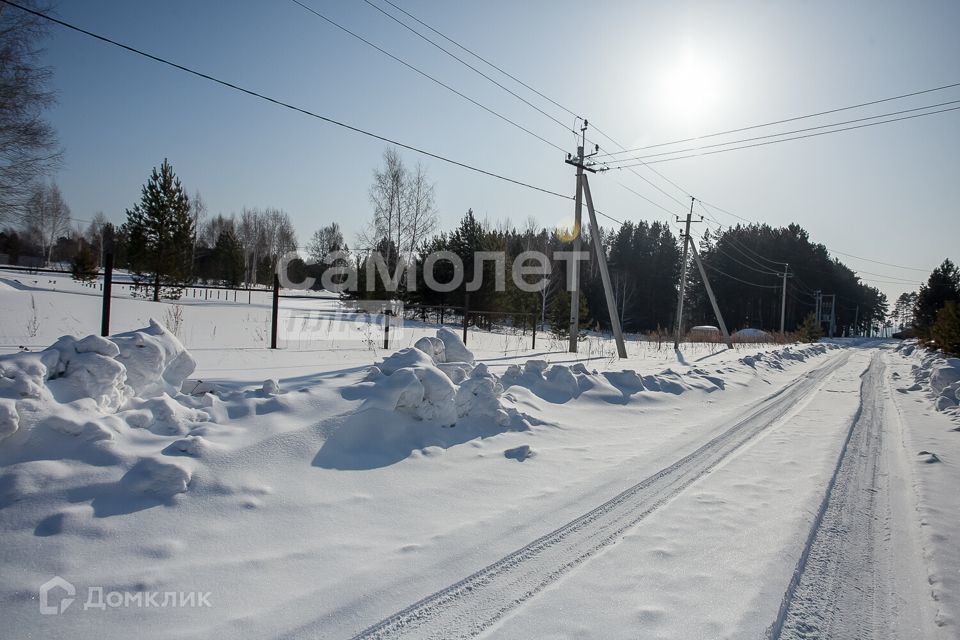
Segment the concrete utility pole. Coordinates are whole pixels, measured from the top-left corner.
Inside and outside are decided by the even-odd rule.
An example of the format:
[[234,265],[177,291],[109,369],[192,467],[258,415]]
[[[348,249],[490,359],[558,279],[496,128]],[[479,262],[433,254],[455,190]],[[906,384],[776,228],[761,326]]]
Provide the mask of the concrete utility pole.
[[780,333],[783,334],[785,330],[785,314],[787,278],[792,276],[788,275],[789,267],[788,263],[784,263],[784,271],[782,275],[783,279],[783,284],[781,308],[781,312]]
[[704,267],[694,244],[691,242],[689,246],[704,283],[705,289],[707,293],[722,333],[724,342],[729,349],[732,349],[732,341],[729,334],[721,313]]
[[582,183],[590,220],[591,232],[600,270],[612,330],[616,343],[619,357],[623,359],[627,356],[618,313],[608,270],[605,253],[600,235],[587,176],[583,174]]
[[[573,164],[577,167],[575,201],[575,216],[573,234],[573,249],[576,257],[581,248],[582,210],[582,187],[584,175],[584,154],[585,132],[588,123],[585,119],[581,130],[581,142],[577,150],[577,156]],[[569,352],[576,353],[578,348],[579,320],[579,297],[580,293],[579,274],[579,262],[576,258],[570,262],[572,290],[570,292],[570,309]],[[567,163],[572,163],[568,157]]]
[[568,155],[566,163],[577,167],[577,190],[575,196],[574,248],[575,256],[570,265],[572,280],[569,352],[576,353],[579,328],[579,261],[575,258],[581,247],[582,213],[583,196],[586,198],[592,237],[599,267],[612,328],[617,347],[619,358],[627,358],[626,350],[604,251],[587,178],[585,171],[596,173],[596,169],[585,163],[585,159],[599,152],[598,146],[592,154],[584,155],[585,135],[588,123],[585,119],[581,131],[582,138],[576,158]]
[[835,308],[836,294],[831,294],[830,330],[828,335],[832,338],[835,334],[836,325]]
[[675,341],[674,346],[675,350],[679,348],[679,344],[682,332],[683,303],[685,292],[685,285],[687,273],[688,244],[690,241],[690,227],[692,219],[692,215],[695,198],[691,197],[690,209],[686,217],[683,248],[682,253],[682,261],[681,276],[675,323]]

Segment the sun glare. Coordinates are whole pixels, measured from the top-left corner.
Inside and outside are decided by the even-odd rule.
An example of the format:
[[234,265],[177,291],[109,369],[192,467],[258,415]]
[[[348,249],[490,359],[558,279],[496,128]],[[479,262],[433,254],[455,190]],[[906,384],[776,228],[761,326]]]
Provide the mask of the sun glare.
[[682,119],[695,121],[705,116],[722,101],[724,84],[720,67],[716,62],[691,48],[687,48],[676,58],[670,61],[660,76],[657,89],[662,108]]

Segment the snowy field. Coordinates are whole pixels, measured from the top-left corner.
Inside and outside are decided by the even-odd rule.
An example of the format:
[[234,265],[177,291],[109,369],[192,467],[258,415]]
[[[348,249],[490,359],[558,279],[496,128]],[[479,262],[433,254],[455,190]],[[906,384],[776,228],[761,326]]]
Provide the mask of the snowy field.
[[[291,299],[282,304],[282,349],[269,351],[269,291],[224,301],[187,297],[177,305],[133,299],[118,286],[110,340],[98,338],[100,291],[63,279],[0,272],[0,592],[4,637],[73,638],[169,637],[438,638],[957,638],[960,609],[960,413],[960,361],[936,358],[913,345],[859,340],[813,345],[740,345],[729,351],[712,344],[661,345],[633,338],[622,361],[606,338],[590,336],[575,355],[545,334],[531,350],[529,333],[470,331],[465,348],[458,329],[409,322],[384,351],[380,327],[344,313],[335,301]],[[56,576],[62,578],[44,598],[38,590]]]

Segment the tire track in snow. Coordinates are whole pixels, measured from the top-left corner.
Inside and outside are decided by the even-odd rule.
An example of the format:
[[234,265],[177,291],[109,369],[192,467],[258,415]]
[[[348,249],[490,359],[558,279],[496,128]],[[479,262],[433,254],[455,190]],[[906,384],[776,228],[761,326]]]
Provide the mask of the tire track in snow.
[[858,638],[880,639],[896,637],[891,618],[895,600],[890,540],[883,530],[889,507],[889,496],[881,485],[880,471],[883,436],[885,366],[878,350],[861,380],[859,408],[850,427],[836,466],[783,600],[777,619],[767,633],[771,640],[827,638],[840,640]]
[[354,640],[381,638],[466,638],[475,636],[572,569],[618,539],[641,520],[709,472],[721,462],[759,434],[801,408],[838,368],[847,363],[850,354],[845,351],[754,405],[748,412],[720,434],[696,450],[631,487],[592,510],[456,583],[432,594],[360,632]]

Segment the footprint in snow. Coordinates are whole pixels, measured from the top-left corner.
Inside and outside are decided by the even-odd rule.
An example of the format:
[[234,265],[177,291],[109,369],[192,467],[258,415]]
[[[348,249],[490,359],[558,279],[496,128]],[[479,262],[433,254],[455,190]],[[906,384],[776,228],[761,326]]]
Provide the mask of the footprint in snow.
[[925,450],[918,452],[917,456],[925,456],[927,457],[922,461],[927,464],[938,463],[942,460],[934,453]]

